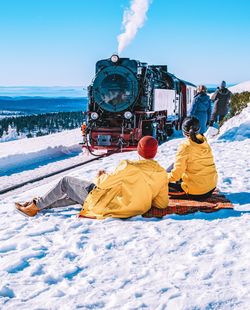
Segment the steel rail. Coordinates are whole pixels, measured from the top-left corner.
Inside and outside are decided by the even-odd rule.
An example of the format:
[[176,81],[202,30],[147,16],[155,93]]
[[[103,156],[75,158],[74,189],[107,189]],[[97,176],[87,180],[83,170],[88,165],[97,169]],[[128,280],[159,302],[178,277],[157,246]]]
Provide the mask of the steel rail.
[[10,186],[4,189],[1,189],[0,191],[0,195],[5,194],[9,192],[22,187],[28,184],[31,184],[42,180],[50,177],[61,173],[75,168],[81,166],[85,165],[91,162],[96,161],[104,157],[110,156],[111,155],[115,153],[113,153],[109,154],[108,152],[107,154],[103,154],[98,157],[92,158],[84,162],[75,164],[69,167],[63,168],[59,170],[53,172],[40,176],[33,179],[28,180],[18,184]]

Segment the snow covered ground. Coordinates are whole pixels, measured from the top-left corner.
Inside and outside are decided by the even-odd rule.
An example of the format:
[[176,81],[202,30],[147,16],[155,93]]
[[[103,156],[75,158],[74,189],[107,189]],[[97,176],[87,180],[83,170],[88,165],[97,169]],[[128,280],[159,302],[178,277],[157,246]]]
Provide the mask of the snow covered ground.
[[246,91],[250,91],[250,81],[247,81],[243,82],[231,87],[229,87],[229,90],[233,93],[240,93]]
[[248,138],[250,138],[250,105],[248,105],[248,107],[243,110],[240,115],[238,115],[228,120],[220,130],[220,135],[218,138],[219,140],[236,141],[243,141]]
[[62,166],[65,167],[70,166],[84,160],[82,153],[82,149],[79,143],[82,142],[81,132],[79,128],[74,130],[64,131],[59,133],[41,137],[10,141],[9,142],[1,143],[0,152],[0,189],[23,181],[29,179],[43,175],[47,173],[59,170]]
[[[225,123],[219,135],[211,140],[219,176],[219,187],[234,204],[235,210],[225,210],[210,214],[198,213],[186,216],[170,215],[160,220],[137,217],[128,220],[108,219],[101,221],[75,218],[80,206],[54,210],[41,214],[35,218],[26,218],[16,213],[13,208],[13,201],[26,200],[46,192],[57,180],[23,192],[3,197],[0,201],[0,308],[5,309],[168,309],[249,309],[250,299],[250,150],[249,124],[250,106],[239,115]],[[1,144],[0,164],[14,156],[28,158],[29,154],[47,152],[50,144],[53,150],[60,146],[70,147],[78,142],[77,134],[72,131],[72,135],[62,136],[66,132],[50,136],[26,140],[26,147],[18,145],[25,140],[5,143]],[[94,162],[75,171],[71,175],[92,180],[99,168],[112,171],[122,158],[137,159],[136,152],[120,154]],[[156,159],[165,167],[172,163],[181,138],[177,138],[161,145]],[[11,184],[23,176],[36,175],[38,170],[49,171],[55,163],[48,163],[40,167],[6,176],[0,177],[0,184]],[[67,159],[68,163],[81,157],[77,156]]]

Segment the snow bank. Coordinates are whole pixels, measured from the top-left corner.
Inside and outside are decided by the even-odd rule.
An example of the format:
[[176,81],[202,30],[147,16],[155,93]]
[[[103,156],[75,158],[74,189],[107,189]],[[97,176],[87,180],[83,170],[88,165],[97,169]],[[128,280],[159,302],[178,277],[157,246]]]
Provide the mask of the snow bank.
[[231,118],[226,122],[223,125],[220,129],[220,133],[218,137],[219,140],[236,141],[242,141],[250,138],[250,103],[240,114],[235,116]]
[[250,91],[250,81],[247,81],[243,82],[231,87],[229,87],[229,90],[233,93],[240,93],[246,91]]
[[75,129],[49,135],[39,137],[23,139],[20,141],[17,140],[4,143],[1,143],[0,152],[0,161],[4,157],[12,155],[31,153],[31,152],[44,150],[50,147],[52,148],[58,146],[62,145],[66,147],[69,146],[80,143],[82,141],[81,132],[80,128]]
[[65,157],[79,154],[81,151],[81,146],[78,144],[82,141],[81,132],[79,128],[77,129],[71,130],[45,136],[34,138],[11,141],[1,143],[0,152],[0,176],[12,173],[15,169],[20,170],[25,170],[25,167],[36,165],[47,162],[58,160],[62,157]]

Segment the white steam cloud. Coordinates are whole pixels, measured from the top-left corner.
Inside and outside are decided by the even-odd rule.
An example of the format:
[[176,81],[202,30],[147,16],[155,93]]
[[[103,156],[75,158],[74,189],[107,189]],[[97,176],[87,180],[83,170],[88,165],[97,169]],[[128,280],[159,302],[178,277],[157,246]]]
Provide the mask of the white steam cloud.
[[128,46],[135,36],[139,28],[142,28],[146,20],[146,14],[149,8],[151,1],[152,0],[132,0],[131,3],[130,8],[125,10],[123,16],[123,20],[122,24],[124,28],[124,32],[117,36],[118,44],[118,54],[119,54],[123,51],[126,46]]

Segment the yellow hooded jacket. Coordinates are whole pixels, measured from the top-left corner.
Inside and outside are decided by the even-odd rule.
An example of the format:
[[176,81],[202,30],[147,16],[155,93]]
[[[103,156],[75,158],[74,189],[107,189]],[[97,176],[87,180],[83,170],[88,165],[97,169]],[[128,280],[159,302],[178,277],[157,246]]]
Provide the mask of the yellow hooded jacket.
[[107,217],[126,218],[142,214],[148,211],[152,205],[158,208],[166,208],[168,204],[168,178],[165,169],[159,165],[155,160],[144,160],[132,161],[124,160],[119,165],[113,174],[104,174],[97,178],[95,182],[96,186],[88,195],[84,203],[83,208],[80,213],[80,216],[102,219]]
[[182,179],[181,187],[185,192],[193,195],[197,195],[204,194],[210,191],[216,187],[218,178],[216,169],[213,157],[212,151],[204,136],[199,135],[196,137],[204,142],[202,144],[198,144],[194,142],[189,138],[179,146],[176,157],[176,159],[173,170],[169,174],[169,182],[178,181]]

